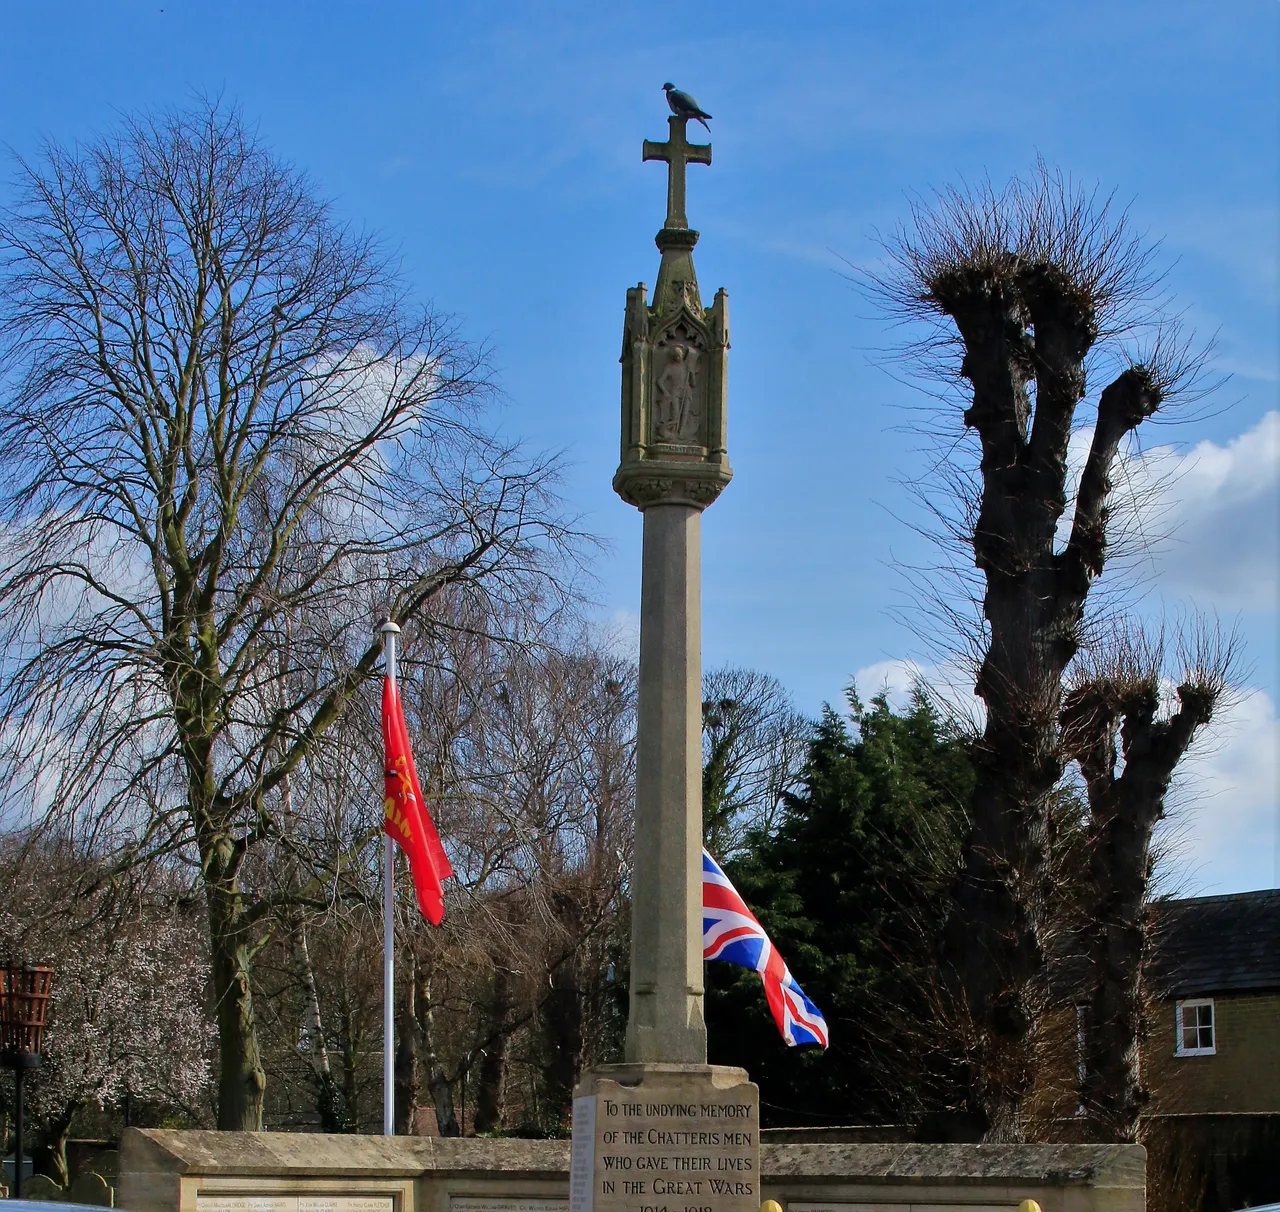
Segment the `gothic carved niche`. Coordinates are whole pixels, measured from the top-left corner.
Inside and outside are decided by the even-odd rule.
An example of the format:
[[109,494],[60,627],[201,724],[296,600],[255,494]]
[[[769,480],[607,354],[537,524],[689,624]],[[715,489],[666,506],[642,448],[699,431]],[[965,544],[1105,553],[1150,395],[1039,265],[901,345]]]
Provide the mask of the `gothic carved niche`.
[[667,330],[660,339],[655,350],[652,439],[656,443],[687,445],[701,445],[703,428],[703,388],[701,360],[700,336],[690,324],[678,323]]
[[[722,292],[710,310],[703,309],[691,263],[671,269],[664,242],[664,260],[652,307],[647,306],[645,285],[628,288],[622,352],[622,438],[620,463],[612,484],[622,499],[643,510],[652,505],[676,504],[704,508],[715,500],[732,476],[724,446],[724,373],[728,342],[727,320]],[[691,239],[679,243],[687,253]],[[663,229],[663,240],[674,234]]]
[[698,351],[694,347],[674,342],[661,348],[660,368],[656,374],[653,416],[654,441],[661,443],[693,444],[698,441],[701,424],[701,411],[698,398]]

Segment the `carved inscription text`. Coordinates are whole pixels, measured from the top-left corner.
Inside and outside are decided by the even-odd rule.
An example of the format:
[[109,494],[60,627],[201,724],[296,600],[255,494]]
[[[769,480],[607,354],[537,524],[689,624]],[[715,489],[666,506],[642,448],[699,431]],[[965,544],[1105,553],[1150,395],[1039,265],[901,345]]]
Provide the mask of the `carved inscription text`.
[[759,1178],[758,1093],[750,1082],[724,1091],[707,1085],[698,1090],[676,1084],[665,1090],[648,1084],[633,1089],[605,1081],[597,1091],[594,1212],[759,1212]]

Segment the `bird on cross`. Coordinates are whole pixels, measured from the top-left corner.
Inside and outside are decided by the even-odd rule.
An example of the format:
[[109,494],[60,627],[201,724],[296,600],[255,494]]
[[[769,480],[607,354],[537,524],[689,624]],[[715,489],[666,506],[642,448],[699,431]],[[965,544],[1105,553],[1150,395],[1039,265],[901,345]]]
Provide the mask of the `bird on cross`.
[[678,117],[697,120],[710,132],[708,121],[713,116],[703,111],[695,99],[689,94],[678,89],[671,83],[667,82],[662,86],[669,106],[672,112]]

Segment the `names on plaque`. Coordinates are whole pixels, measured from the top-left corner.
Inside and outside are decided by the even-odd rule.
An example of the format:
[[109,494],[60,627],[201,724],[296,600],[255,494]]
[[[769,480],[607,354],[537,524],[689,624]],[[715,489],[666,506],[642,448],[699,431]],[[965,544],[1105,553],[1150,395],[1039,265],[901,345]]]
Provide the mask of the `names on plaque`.
[[570,1189],[569,1212],[593,1212],[594,1196],[594,1174],[596,1115],[597,1100],[594,1095],[574,1097],[572,1108],[572,1132],[570,1158]]
[[355,1196],[323,1193],[285,1194],[230,1194],[198,1192],[196,1200],[197,1212],[394,1212],[394,1196]]
[[449,1212],[570,1212],[570,1206],[567,1201],[560,1199],[515,1196],[510,1198],[494,1197],[469,1197],[449,1196]]
[[759,1167],[758,1089],[747,1081],[722,1090],[709,1082],[644,1082],[634,1088],[603,1079],[596,1087],[593,1212],[758,1212],[760,1202]]

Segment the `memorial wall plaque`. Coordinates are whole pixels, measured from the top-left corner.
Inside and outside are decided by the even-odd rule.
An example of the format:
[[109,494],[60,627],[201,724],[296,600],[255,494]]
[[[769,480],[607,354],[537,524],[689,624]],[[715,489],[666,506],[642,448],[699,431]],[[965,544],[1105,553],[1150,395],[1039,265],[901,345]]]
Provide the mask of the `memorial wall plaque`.
[[760,1204],[758,1087],[745,1080],[713,1081],[707,1070],[656,1074],[649,1070],[638,1084],[625,1084],[598,1076],[594,1083],[595,1105],[593,1212],[758,1212]]
[[570,1191],[569,1212],[593,1212],[595,1179],[594,1172],[596,1117],[596,1100],[594,1095],[574,1097],[572,1109],[572,1133],[570,1159]]
[[468,1197],[449,1196],[449,1212],[570,1212],[570,1204],[562,1199],[527,1197]]
[[807,1202],[787,1201],[787,1212],[884,1212],[888,1209],[903,1212],[1011,1212],[1013,1203],[1001,1204],[960,1202],[958,1193],[954,1198],[922,1201],[917,1198],[909,1202],[896,1200],[858,1201],[847,1200]]
[[221,1194],[213,1195],[197,1193],[197,1212],[297,1212],[297,1195],[229,1195]]
[[231,1194],[199,1192],[196,1199],[197,1212],[394,1212],[395,1199],[389,1195],[349,1195],[311,1192],[300,1194]]

